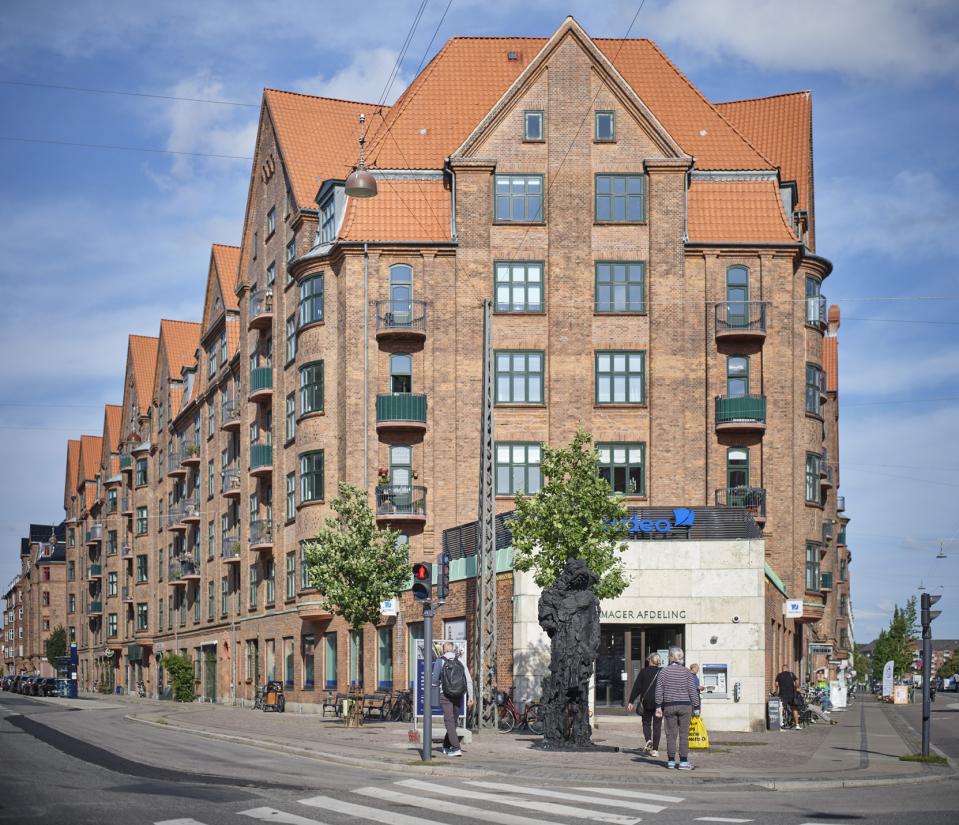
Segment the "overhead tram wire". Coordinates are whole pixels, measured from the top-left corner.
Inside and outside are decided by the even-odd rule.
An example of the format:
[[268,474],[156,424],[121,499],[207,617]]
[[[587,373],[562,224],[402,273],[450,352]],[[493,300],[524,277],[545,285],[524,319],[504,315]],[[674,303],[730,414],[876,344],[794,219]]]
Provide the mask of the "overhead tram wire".
[[5,136],[0,135],[0,141],[51,145],[133,152],[139,152],[170,155],[252,161],[253,157],[211,153],[194,152],[152,148],[66,141],[46,139]]
[[135,97],[183,102],[187,102],[240,107],[259,108],[260,103],[249,103],[245,102],[203,98],[194,98],[181,96],[127,91],[121,90],[112,90],[37,82],[6,80],[0,79],[0,85],[57,90],[106,95]]

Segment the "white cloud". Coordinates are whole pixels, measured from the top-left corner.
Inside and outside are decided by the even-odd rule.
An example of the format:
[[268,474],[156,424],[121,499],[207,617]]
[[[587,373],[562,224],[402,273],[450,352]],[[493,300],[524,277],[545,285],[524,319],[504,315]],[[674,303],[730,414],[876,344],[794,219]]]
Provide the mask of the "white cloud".
[[867,252],[914,259],[952,248],[952,240],[959,234],[959,195],[945,186],[940,176],[928,171],[901,170],[890,177],[861,176],[825,177],[817,186],[817,228],[822,248],[830,250],[832,254]]
[[735,57],[767,70],[832,71],[864,78],[914,78],[927,75],[953,76],[959,68],[959,42],[956,38],[955,6],[948,0],[905,3],[900,0],[871,0],[867,3],[836,0],[808,0],[803,3],[770,2],[766,0],[676,0],[648,5],[640,15],[640,33],[667,43],[677,43],[712,60]]
[[863,358],[847,358],[847,352],[843,352],[841,366],[841,387],[844,394],[867,394],[872,397],[893,395],[907,398],[909,393],[921,390],[927,395],[932,388],[946,384],[954,384],[959,378],[959,347],[942,350],[922,349],[910,352],[904,350],[901,339],[894,341],[878,339],[868,348],[850,349],[851,353],[862,352]]
[[[398,53],[392,49],[380,47],[368,50],[357,54],[349,65],[328,76],[322,74],[300,80],[294,84],[294,88],[308,94],[359,101],[378,102],[392,72]],[[393,80],[386,103],[391,104],[411,81],[401,70]]]

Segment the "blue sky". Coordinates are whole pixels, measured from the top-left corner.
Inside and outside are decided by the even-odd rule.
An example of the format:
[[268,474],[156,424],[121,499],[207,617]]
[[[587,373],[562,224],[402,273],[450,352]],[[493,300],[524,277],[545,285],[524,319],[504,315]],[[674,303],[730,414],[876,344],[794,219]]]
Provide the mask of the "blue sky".
[[[953,242],[959,234],[959,164],[955,150],[959,121],[959,13],[951,0],[777,3],[754,0],[647,0],[631,34],[655,39],[708,98],[719,101],[805,89],[813,90],[818,252],[836,264],[823,292],[844,311],[840,342],[842,491],[848,504],[857,639],[867,641],[920,583],[944,596],[936,636],[959,638],[959,310]],[[66,438],[101,432],[103,402],[120,402],[127,333],[156,334],[160,317],[199,320],[210,242],[238,243],[248,181],[249,161],[0,140],[0,275],[7,309],[0,340],[7,357],[0,364],[0,456],[6,469],[0,501],[0,583],[16,574],[19,540],[29,521],[60,520]],[[80,1],[8,6],[0,34],[0,136],[246,157],[252,153],[261,88],[267,86],[365,100],[378,98],[420,2],[369,0],[359,7],[319,0],[281,0],[268,5],[220,1],[132,4]],[[594,36],[624,36],[637,3],[529,0],[453,0],[430,53],[453,34],[549,36],[569,12]],[[391,96],[395,96],[416,71],[448,0],[429,0]],[[94,88],[255,104],[234,106],[39,88],[10,82]],[[934,559],[941,541],[949,558]]]

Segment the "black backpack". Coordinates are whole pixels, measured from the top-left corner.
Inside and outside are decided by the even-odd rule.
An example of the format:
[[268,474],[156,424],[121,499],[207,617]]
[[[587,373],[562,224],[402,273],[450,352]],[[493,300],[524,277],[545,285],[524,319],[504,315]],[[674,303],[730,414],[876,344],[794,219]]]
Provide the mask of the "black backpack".
[[464,666],[457,658],[444,659],[441,675],[440,684],[443,695],[452,700],[459,701],[467,691],[466,675]]

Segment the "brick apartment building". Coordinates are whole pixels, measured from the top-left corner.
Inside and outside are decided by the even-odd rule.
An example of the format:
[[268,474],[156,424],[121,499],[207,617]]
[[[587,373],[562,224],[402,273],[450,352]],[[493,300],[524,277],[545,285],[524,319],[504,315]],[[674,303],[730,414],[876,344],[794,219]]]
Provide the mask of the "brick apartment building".
[[55,676],[55,669],[46,659],[46,642],[57,627],[66,627],[66,591],[64,525],[30,524],[27,536],[23,537],[20,544],[20,572],[9,585],[5,595],[3,631],[4,673]]
[[[811,97],[808,91],[716,105],[706,100],[651,41],[592,39],[569,17],[551,38],[453,38],[390,107],[265,90],[240,247],[213,245],[200,323],[161,321],[158,337],[129,336],[122,407],[106,407],[103,433],[68,443],[65,494],[69,623],[79,645],[81,688],[145,685],[151,694],[163,691],[162,652],[183,651],[196,661],[198,692],[207,699],[248,701],[266,677],[286,680],[289,701],[313,705],[321,688],[407,686],[411,677],[410,649],[423,630],[407,593],[395,615],[357,635],[326,613],[306,577],[301,547],[326,517],[339,480],[367,489],[379,521],[401,530],[413,558],[436,558],[445,532],[477,518],[483,300],[492,298],[498,510],[511,510],[514,493],[539,486],[539,445],[568,443],[579,424],[593,432],[603,473],[631,507],[745,507],[760,525],[765,549],[763,652],[767,682],[784,662],[807,673],[848,659],[853,639],[845,507],[838,490],[838,307],[828,308],[821,287],[833,267],[815,252]],[[453,595],[440,614],[447,636],[472,633],[475,564],[469,548],[456,558]],[[499,580],[499,683],[511,684],[513,579],[507,549]],[[355,164],[360,113],[369,131],[367,159],[379,186],[374,199],[346,198],[343,182]],[[604,628],[604,646],[615,645],[621,628]]]

